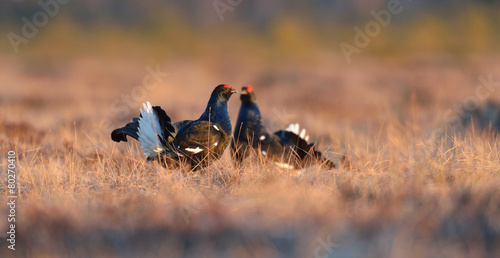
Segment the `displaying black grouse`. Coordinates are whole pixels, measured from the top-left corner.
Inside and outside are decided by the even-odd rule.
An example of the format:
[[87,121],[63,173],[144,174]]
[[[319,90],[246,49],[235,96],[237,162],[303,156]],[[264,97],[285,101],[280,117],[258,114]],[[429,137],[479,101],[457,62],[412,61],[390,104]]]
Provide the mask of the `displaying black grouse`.
[[198,169],[207,165],[210,158],[219,159],[229,144],[232,132],[232,128],[227,105],[227,102],[233,94],[237,91],[227,84],[221,84],[214,89],[204,112],[198,120],[188,120],[172,122],[171,119],[161,107],[157,106],[152,106],[149,102],[143,104],[144,110],[141,109],[140,118],[133,118],[133,121],[124,127],[114,130],[111,134],[111,139],[117,142],[123,141],[127,142],[127,135],[139,141],[148,161],[150,160],[159,159],[164,166],[178,165],[179,161],[183,161],[194,169]]
[[273,160],[276,165],[285,168],[292,168],[299,169],[304,167],[314,161],[322,163],[327,168],[335,168],[335,164],[330,160],[322,156],[322,153],[314,149],[314,144],[308,142],[309,138],[304,128],[299,134],[299,124],[292,124],[284,130],[280,130],[272,134],[268,132],[264,125],[253,88],[252,86],[242,87],[242,92],[240,98],[242,103],[235,128],[234,137],[231,143],[231,148],[233,156],[239,163],[250,154],[251,150],[256,149],[263,155]]

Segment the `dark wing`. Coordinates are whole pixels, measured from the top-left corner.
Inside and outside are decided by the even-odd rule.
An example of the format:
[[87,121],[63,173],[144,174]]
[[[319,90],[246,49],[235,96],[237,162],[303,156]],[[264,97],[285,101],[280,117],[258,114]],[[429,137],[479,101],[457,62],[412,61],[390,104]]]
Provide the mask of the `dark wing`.
[[279,138],[282,145],[287,147],[291,149],[300,159],[304,159],[307,155],[311,149],[311,147],[308,143],[308,142],[301,138],[296,134],[292,132],[288,131],[281,130],[274,133]]
[[270,134],[266,131],[261,134],[257,136],[254,142],[254,148],[260,148],[261,154],[265,156],[273,157],[278,156],[282,156],[283,154],[283,146],[279,138],[274,134]]
[[133,118],[133,122],[128,123],[127,125],[121,128],[116,129],[111,133],[111,137],[113,141],[118,142],[122,141],[127,142],[127,138],[126,137],[127,135],[137,140],[138,140],[138,135],[137,135],[139,123],[139,118]]
[[328,168],[335,169],[335,164],[330,160],[324,157],[321,152],[314,149],[314,143],[310,143],[296,133],[286,130],[281,130],[274,133],[280,139],[280,143],[284,146],[284,155],[291,157],[295,167],[303,167],[309,162],[314,160],[314,161],[322,163]]
[[181,131],[180,130],[175,139],[174,144],[178,151],[185,156],[191,157],[199,161],[200,161],[210,154],[214,155],[217,159],[221,155],[228,144],[228,138],[221,128],[221,126],[211,122],[205,121],[196,121],[189,124]]

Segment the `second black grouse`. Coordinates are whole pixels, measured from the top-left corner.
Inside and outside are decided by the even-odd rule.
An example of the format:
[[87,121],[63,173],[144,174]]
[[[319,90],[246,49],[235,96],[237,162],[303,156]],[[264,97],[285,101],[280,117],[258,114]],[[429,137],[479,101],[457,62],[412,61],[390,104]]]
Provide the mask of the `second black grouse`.
[[239,163],[255,149],[262,155],[270,159],[277,165],[284,168],[293,168],[297,169],[302,168],[314,162],[320,162],[324,167],[331,168],[335,168],[335,163],[324,157],[321,152],[315,150],[313,143],[309,143],[309,137],[306,133],[305,129],[299,132],[299,124],[291,124],[288,128],[273,133],[269,133],[264,124],[257,102],[254,90],[252,86],[243,87],[240,98],[242,102],[234,132],[234,137],[231,143],[231,148],[233,156]]

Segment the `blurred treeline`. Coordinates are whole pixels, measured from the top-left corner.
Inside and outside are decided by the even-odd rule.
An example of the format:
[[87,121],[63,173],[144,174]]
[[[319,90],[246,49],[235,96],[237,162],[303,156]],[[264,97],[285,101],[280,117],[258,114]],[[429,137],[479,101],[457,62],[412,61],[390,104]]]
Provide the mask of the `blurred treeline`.
[[[60,10],[28,44],[20,45],[22,52],[31,54],[41,52],[48,55],[70,55],[84,51],[89,55],[121,56],[131,49],[144,56],[193,55],[207,54],[211,57],[228,52],[256,57],[277,58],[308,58],[320,55],[326,51],[342,56],[339,45],[343,41],[352,44],[355,36],[354,26],[364,28],[365,24],[374,20],[370,12],[387,9],[387,0],[318,0],[314,1],[292,0],[231,0],[189,0],[164,1],[158,0],[134,1],[130,0],[111,0],[107,1],[89,0],[85,1],[72,1],[59,6]],[[460,55],[489,53],[497,50],[500,45],[500,0],[400,0],[403,10],[400,14],[392,16],[390,24],[379,33],[364,50],[362,54],[395,56],[424,52]],[[1,33],[5,35],[10,32],[21,34],[22,18],[32,19],[33,15],[42,10],[38,1],[8,1],[0,1],[0,15]],[[221,19],[214,6],[215,1],[230,6]],[[5,40],[4,54],[12,52],[9,41]],[[44,2],[57,0],[40,0]]]

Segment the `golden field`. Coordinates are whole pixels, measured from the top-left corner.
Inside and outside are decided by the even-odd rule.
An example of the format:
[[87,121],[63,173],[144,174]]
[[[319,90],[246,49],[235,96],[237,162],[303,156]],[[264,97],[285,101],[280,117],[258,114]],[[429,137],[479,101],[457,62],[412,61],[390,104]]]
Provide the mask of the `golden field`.
[[[117,32],[80,34],[71,24],[55,22],[17,56],[4,49],[0,63],[0,142],[2,171],[8,167],[7,152],[16,151],[17,196],[16,217],[16,251],[6,248],[7,216],[7,174],[2,172],[0,206],[0,257],[377,257],[500,257],[500,141],[493,132],[450,128],[447,114],[456,113],[470,96],[475,96],[481,77],[500,81],[500,57],[487,38],[461,54],[444,51],[432,43],[407,51],[402,47],[389,53],[377,48],[391,42],[385,34],[347,65],[336,44],[309,42],[286,38],[295,27],[286,27],[280,37],[268,39],[249,36],[241,40],[237,31],[226,40],[191,31],[153,39],[134,30],[132,36],[114,27]],[[196,119],[203,111],[213,88],[220,83],[227,83],[236,88],[250,84],[254,86],[267,127],[276,131],[296,121],[306,128],[323,152],[337,162],[339,156],[346,155],[346,161],[337,170],[323,170],[318,165],[301,171],[280,169],[262,160],[249,160],[239,168],[234,167],[228,149],[223,158],[195,174],[167,170],[155,163],[146,161],[137,142],[117,143],[110,140],[110,132],[138,115],[144,101],[159,105],[175,120]],[[234,125],[240,104],[239,96],[235,94],[229,102],[229,111]],[[162,76],[144,82],[150,73],[148,69],[158,70]],[[500,93],[492,90],[487,99],[500,100]],[[61,34],[77,39],[69,44]],[[422,32],[413,37],[433,38]],[[177,36],[190,43],[174,42]]]

